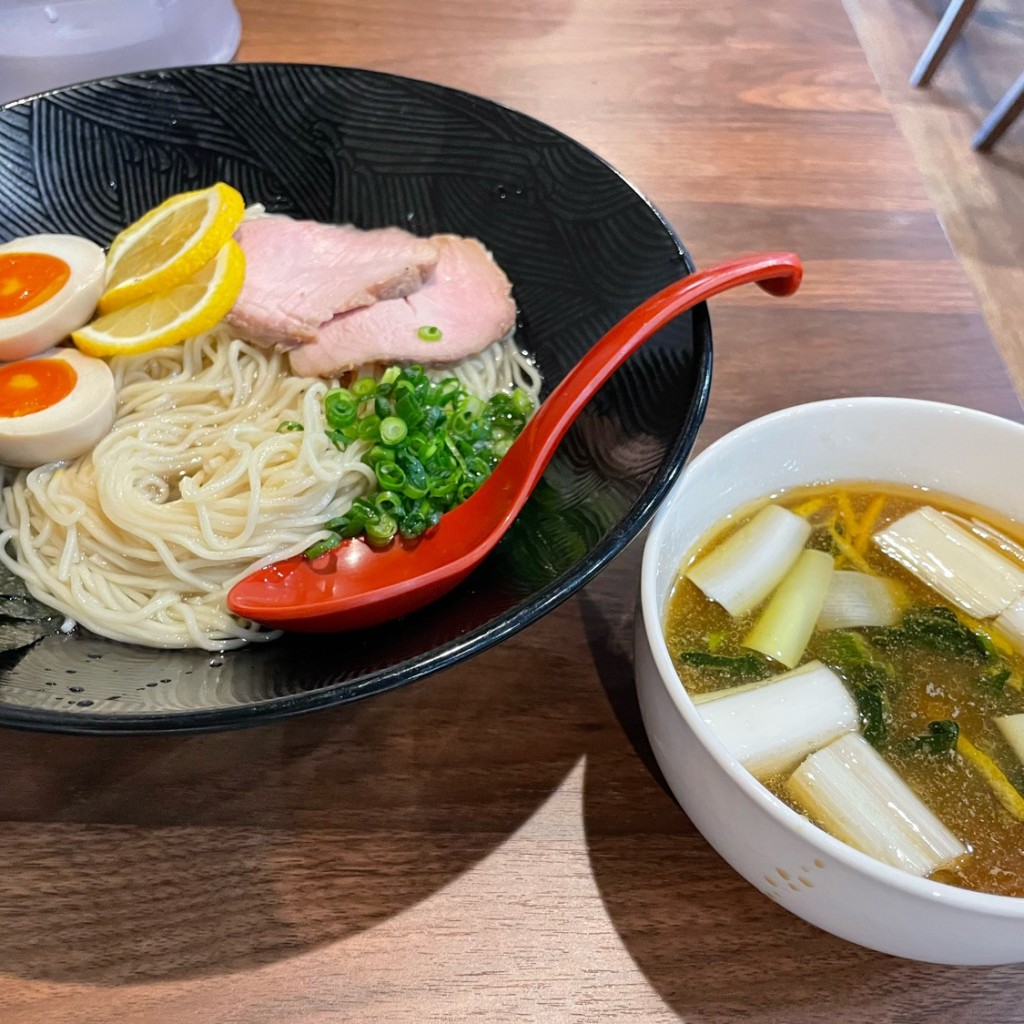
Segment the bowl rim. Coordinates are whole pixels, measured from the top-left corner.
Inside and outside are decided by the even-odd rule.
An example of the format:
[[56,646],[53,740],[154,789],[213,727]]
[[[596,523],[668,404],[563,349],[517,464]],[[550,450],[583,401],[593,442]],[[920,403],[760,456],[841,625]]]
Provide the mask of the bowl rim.
[[[432,649],[428,653],[367,674],[359,679],[336,681],[309,691],[249,703],[196,710],[102,715],[90,712],[64,713],[11,704],[0,704],[0,726],[72,734],[113,735],[226,731],[274,721],[330,707],[338,707],[405,686],[489,650],[540,619],[585,586],[637,537],[676,481],[693,446],[707,409],[712,375],[712,329],[706,302],[691,309],[693,329],[693,374],[696,386],[691,408],[660,464],[665,470],[661,479],[656,476],[641,490],[628,513],[580,561],[500,618],[493,619]],[[675,229],[647,195],[605,158],[567,133],[531,115],[484,96],[429,80],[361,67],[315,63],[272,61],[244,61],[227,64],[180,65],[102,77],[50,89],[0,104],[0,112],[100,84],[118,85],[164,78],[171,75],[232,74],[249,67],[276,74],[296,68],[330,74],[356,74],[381,81],[404,83],[444,96],[456,96],[480,108],[508,114],[568,142],[600,164],[647,207],[677,251],[679,278],[694,273],[697,266]]]
[[816,847],[854,871],[920,899],[938,900],[956,909],[1005,918],[1024,918],[1024,897],[1002,895],[966,889],[948,883],[931,881],[887,865],[834,837],[779,799],[740,764],[702,719],[673,666],[665,638],[656,597],[657,559],[675,502],[684,491],[690,471],[715,459],[724,450],[744,443],[763,428],[784,420],[811,418],[841,409],[902,408],[913,414],[961,417],[1015,434],[1024,442],[1024,424],[991,413],[943,402],[912,398],[864,396],[821,400],[784,408],[747,422],[720,437],[690,462],[656,513],[645,542],[641,568],[641,608],[644,632],[661,684],[686,723],[726,776],[788,832]]

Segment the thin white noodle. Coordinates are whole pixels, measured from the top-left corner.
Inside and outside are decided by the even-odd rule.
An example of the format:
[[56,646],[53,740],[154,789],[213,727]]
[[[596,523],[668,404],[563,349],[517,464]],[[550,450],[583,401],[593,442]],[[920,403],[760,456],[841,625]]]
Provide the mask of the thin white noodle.
[[482,396],[489,396],[501,391],[510,391],[517,386],[536,399],[541,387],[541,377],[536,365],[528,355],[516,347],[513,334],[511,333],[477,355],[468,358],[453,366],[427,369],[431,376],[455,376],[469,392]]
[[[367,447],[362,442],[339,452],[326,437],[322,400],[332,382],[295,377],[288,372],[286,356],[237,340],[222,326],[180,346],[110,361],[119,393],[119,414],[113,430],[90,454],[65,466],[52,464],[4,476],[0,516],[0,561],[24,579],[32,595],[94,632],[112,639],[158,647],[196,647],[218,651],[278,635],[229,614],[225,601],[230,586],[256,568],[299,553],[327,534],[322,523],[346,511],[354,499],[375,487],[374,472],[360,461]],[[536,399],[541,381],[535,367],[510,336],[456,367],[430,369],[431,376],[456,375],[468,390],[483,397],[520,386]],[[302,422],[303,431],[277,432],[283,420]]]

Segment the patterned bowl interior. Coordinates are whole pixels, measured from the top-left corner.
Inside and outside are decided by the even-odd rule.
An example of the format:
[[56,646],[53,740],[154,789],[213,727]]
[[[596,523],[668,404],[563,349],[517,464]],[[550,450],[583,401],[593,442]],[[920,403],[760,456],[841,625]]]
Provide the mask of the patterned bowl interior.
[[[170,194],[224,179],[274,212],[368,227],[398,224],[418,233],[453,232],[481,238],[509,274],[520,313],[519,338],[537,359],[549,390],[604,331],[644,298],[692,269],[682,244],[650,203],[593,153],[542,123],[469,94],[384,74],[333,67],[255,64],[181,69],[139,74],[70,87],[0,109],[0,241],[47,230],[76,233],[106,244],[121,227]],[[225,728],[357,699],[415,680],[484,649],[537,619],[586,582],[639,532],[683,464],[704,413],[711,372],[710,324],[703,306],[668,326],[617,372],[570,431],[536,492],[495,554],[458,591],[402,623],[348,636],[343,646],[329,637],[294,637],[236,652],[161,651],[110,642],[80,631],[14,638],[0,655],[0,723],[47,729],[104,732]]]

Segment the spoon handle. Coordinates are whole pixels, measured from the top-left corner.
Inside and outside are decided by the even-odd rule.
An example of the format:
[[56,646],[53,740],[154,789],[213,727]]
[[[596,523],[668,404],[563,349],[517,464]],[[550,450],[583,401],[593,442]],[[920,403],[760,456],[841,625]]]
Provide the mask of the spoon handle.
[[532,491],[563,435],[585,404],[623,361],[661,327],[688,308],[728,288],[756,281],[773,294],[788,295],[797,289],[803,271],[795,254],[769,254],[733,260],[674,282],[626,316],[602,338],[552,392],[477,492],[445,515],[430,536],[412,545],[397,542],[380,552],[352,539],[314,562],[298,556],[251,573],[231,590],[227,603],[235,613],[270,625],[315,632],[371,626],[419,608],[454,588],[493,549]]
[[560,441],[581,410],[621,364],[656,332],[684,311],[722,292],[744,284],[756,282],[766,291],[777,296],[791,296],[800,285],[804,268],[794,253],[776,252],[735,258],[700,271],[669,285],[645,301],[616,324],[589,350],[546,399],[520,435],[513,447],[522,456],[521,471],[531,477],[530,486],[539,479]]

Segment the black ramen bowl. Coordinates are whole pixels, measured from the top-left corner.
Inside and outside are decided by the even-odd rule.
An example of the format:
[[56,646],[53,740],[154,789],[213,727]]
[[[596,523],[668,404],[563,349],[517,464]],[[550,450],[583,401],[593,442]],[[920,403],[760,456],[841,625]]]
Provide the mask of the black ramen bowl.
[[[0,241],[37,232],[69,232],[107,244],[122,227],[171,194],[225,180],[273,212],[364,227],[400,225],[416,233],[452,232],[482,239],[511,279],[519,311],[518,337],[540,365],[547,392],[609,327],[651,294],[694,269],[681,242],[651,204],[599,157],[543,123],[474,96],[427,83],[367,71],[323,66],[255,64],[164,70],[87,83],[12,104],[0,110]],[[166,651],[108,641],[80,630],[25,636],[0,653],[0,724],[74,732],[136,732],[230,728],[351,701],[411,682],[476,654],[530,624],[583,586],[640,531],[683,465],[704,414],[711,374],[711,331],[706,307],[700,306],[664,329],[617,372],[570,430],[537,490],[495,553],[456,591],[401,623],[347,635],[344,645],[331,636],[293,636],[233,652]]]

